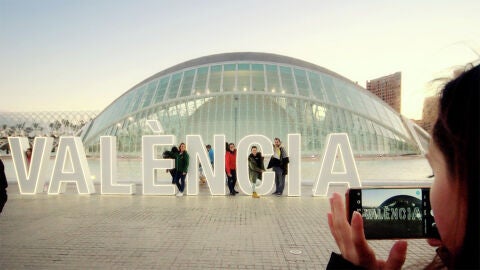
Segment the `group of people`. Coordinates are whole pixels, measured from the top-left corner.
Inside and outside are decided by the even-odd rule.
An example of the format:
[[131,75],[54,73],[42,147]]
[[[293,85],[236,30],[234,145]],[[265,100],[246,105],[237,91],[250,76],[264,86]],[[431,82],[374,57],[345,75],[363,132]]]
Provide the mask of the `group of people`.
[[[287,152],[279,138],[275,138],[273,146],[273,154],[267,166],[267,169],[272,169],[275,174],[275,191],[272,195],[282,196],[285,185],[285,178],[288,172],[288,166],[289,160]],[[265,170],[264,162],[264,158],[257,148],[257,146],[252,146],[250,155],[248,156],[249,174],[249,179],[251,183],[252,191],[252,198],[259,198],[259,196],[255,190],[257,180],[262,180],[262,174]],[[228,145],[225,157],[225,164],[227,176],[227,182],[231,196],[235,196],[238,192],[235,188],[237,178],[236,175],[236,151],[234,142]]]
[[[444,87],[440,95],[439,112],[434,128],[427,158],[434,172],[435,178],[430,191],[430,200],[440,238],[427,240],[433,246],[438,246],[437,255],[425,269],[480,269],[480,258],[479,254],[480,238],[479,231],[480,199],[479,195],[480,165],[479,127],[480,121],[480,65],[477,65],[450,82]],[[400,269],[405,262],[407,251],[407,242],[401,239],[393,245],[386,260],[379,260],[365,238],[363,227],[363,220],[360,213],[354,212],[350,224],[347,219],[343,197],[336,193],[330,199],[331,213],[328,214],[328,222],[330,230],[342,254],[333,253],[326,269]],[[281,197],[285,184],[285,176],[288,172],[288,155],[280,140],[275,138],[273,148],[274,152],[267,167],[275,172],[276,195]],[[185,144],[181,143],[177,149],[173,149],[163,155],[175,159],[175,169],[170,170],[172,180],[178,187],[177,196],[183,196],[189,163],[189,158]],[[255,190],[256,182],[265,170],[263,157],[256,146],[251,146],[251,153],[248,157],[249,173],[254,199],[259,197]],[[234,143],[229,143],[225,158],[225,167],[230,195],[238,193],[235,189],[236,179],[236,151]],[[6,189],[8,185],[5,175],[3,163],[0,159],[0,214],[7,200]],[[209,148],[209,154],[213,166],[213,149]]]
[[[185,179],[188,171],[189,161],[189,156],[186,148],[185,143],[181,143],[178,148],[174,146],[171,150],[163,152],[163,158],[175,159],[175,167],[171,169],[167,170],[172,175],[172,184],[176,185],[178,189],[176,196],[183,196],[185,185]],[[287,152],[279,138],[275,138],[273,146],[273,155],[268,164],[267,169],[272,169],[275,174],[275,191],[272,195],[282,196],[285,185],[285,178],[288,172],[288,166],[289,160]],[[260,198],[255,190],[257,181],[262,179],[262,174],[265,170],[264,157],[255,145],[251,147],[251,152],[248,157],[249,173],[249,177],[251,184],[253,198]],[[234,143],[227,143],[225,158],[225,171],[227,176],[226,180],[230,195],[235,196],[238,192],[235,188],[237,180],[236,167],[237,150]],[[214,164],[214,152],[210,144],[206,146],[212,168]]]

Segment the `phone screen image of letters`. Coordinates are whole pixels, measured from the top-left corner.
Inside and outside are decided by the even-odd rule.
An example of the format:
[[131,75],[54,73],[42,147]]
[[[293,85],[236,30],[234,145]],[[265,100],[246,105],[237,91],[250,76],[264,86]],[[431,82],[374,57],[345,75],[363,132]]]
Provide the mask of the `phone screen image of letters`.
[[372,238],[397,238],[422,237],[423,233],[422,200],[422,189],[364,189],[362,192],[362,215],[364,222],[365,234]]

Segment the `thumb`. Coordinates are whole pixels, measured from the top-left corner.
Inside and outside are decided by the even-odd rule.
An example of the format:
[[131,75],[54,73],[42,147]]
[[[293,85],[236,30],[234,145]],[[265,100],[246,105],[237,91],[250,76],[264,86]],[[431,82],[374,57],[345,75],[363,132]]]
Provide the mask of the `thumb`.
[[392,247],[388,258],[385,264],[385,268],[383,269],[401,269],[401,268],[405,261],[406,260],[407,246],[408,245],[406,241],[397,241]]

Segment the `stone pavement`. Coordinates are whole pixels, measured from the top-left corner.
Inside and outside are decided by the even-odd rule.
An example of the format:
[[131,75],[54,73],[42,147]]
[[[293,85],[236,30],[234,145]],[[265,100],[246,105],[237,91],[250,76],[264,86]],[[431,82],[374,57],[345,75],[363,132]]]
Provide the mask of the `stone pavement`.
[[[200,195],[183,197],[134,195],[130,196],[99,195],[99,194],[83,196],[76,194],[73,185],[63,195],[19,195],[18,186],[12,183],[8,189],[9,199],[0,218],[0,269],[296,269],[325,269],[331,251],[338,251],[334,241],[329,232],[326,215],[329,210],[328,199],[324,197],[311,197],[311,186],[302,187],[302,197],[287,197],[263,196],[258,200],[246,195],[211,197],[205,186],[201,186]],[[410,240],[405,268],[417,269],[426,264],[433,258],[435,251],[422,239]],[[386,258],[393,241],[370,241],[380,258]],[[137,186],[137,192],[142,188]]]

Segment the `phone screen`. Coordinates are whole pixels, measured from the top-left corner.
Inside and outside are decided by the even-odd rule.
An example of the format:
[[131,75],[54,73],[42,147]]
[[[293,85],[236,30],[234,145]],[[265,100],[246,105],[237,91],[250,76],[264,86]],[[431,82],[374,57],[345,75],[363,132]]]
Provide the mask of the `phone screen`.
[[415,238],[434,237],[433,231],[435,227],[429,201],[429,188],[362,188],[360,189],[351,189],[349,192],[349,201],[350,210],[349,212],[350,218],[353,211],[358,211],[363,216],[365,234],[367,239],[399,238]]

